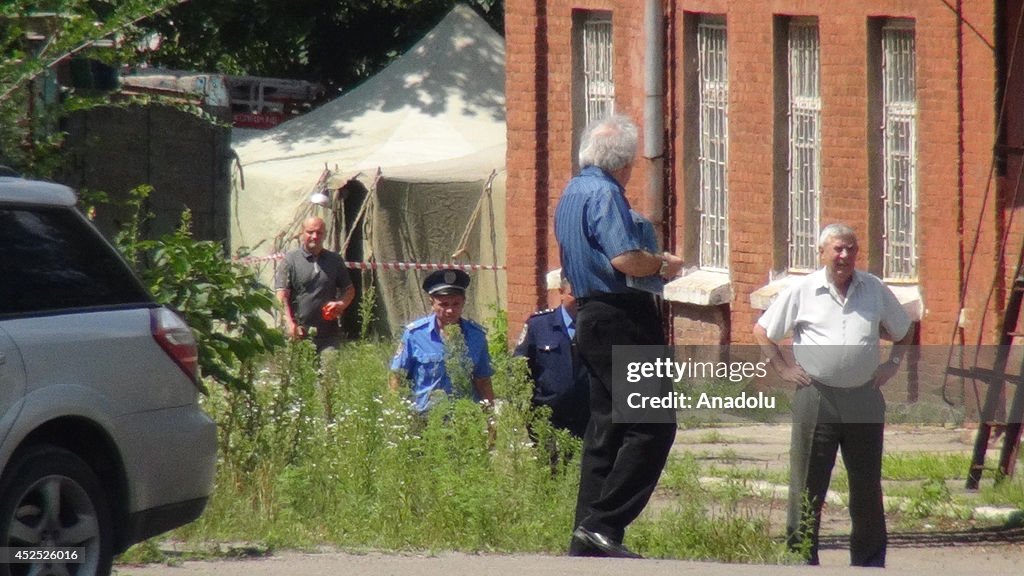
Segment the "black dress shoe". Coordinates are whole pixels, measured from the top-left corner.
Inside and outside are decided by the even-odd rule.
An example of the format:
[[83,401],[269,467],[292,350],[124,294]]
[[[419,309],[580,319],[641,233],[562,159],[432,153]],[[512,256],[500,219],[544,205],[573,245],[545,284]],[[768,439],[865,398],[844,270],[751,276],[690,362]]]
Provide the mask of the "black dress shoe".
[[601,552],[586,542],[572,535],[568,549],[568,555],[572,557],[598,557],[602,556]]
[[[572,541],[570,545],[570,555],[579,556],[593,556],[615,558],[629,558],[640,559],[642,556],[630,550],[620,543],[607,536],[579,526],[574,532]],[[574,553],[574,551],[584,551],[588,553]]]

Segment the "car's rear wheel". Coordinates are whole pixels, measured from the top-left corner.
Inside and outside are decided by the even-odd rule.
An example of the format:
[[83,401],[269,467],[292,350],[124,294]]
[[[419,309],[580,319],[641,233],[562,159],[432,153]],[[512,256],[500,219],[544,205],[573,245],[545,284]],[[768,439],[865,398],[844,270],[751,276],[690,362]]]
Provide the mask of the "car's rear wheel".
[[12,463],[0,486],[0,547],[25,549],[78,548],[78,559],[74,562],[0,564],[0,575],[18,576],[32,574],[67,574],[77,576],[105,576],[110,573],[112,558],[112,527],[110,511],[105,494],[95,473],[81,458],[66,450],[50,446],[31,448]]

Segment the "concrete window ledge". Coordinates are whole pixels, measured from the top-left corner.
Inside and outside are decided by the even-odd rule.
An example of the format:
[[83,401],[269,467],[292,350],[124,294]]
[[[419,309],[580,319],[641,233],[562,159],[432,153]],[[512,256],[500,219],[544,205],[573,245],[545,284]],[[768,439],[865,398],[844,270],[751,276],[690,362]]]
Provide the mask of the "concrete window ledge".
[[666,283],[664,290],[664,299],[672,302],[683,303],[705,306],[713,306],[730,303],[732,296],[731,286],[728,273],[698,270]]
[[924,311],[923,299],[918,284],[912,284],[908,285],[902,284],[887,284],[897,298],[910,318],[914,322],[921,322]]
[[800,274],[783,276],[776,279],[752,292],[750,296],[750,303],[752,308],[758,310],[766,310],[779,294],[804,276]]
[[[921,322],[924,311],[923,301],[918,284],[887,284],[913,322]],[[802,277],[802,275],[789,275],[775,280],[751,293],[750,298],[751,308],[765,311],[780,293]]]

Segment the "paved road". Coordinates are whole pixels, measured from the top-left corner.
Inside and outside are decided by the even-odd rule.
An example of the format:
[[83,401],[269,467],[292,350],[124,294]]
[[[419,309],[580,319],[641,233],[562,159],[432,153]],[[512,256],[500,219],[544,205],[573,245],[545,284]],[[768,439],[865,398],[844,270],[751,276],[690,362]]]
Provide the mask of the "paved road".
[[[865,575],[864,569],[845,567],[848,557],[846,550],[825,550],[821,567],[745,565],[665,560],[615,560],[524,555],[474,555],[443,553],[435,556],[370,554],[358,555],[339,553],[309,554],[285,553],[269,558],[256,560],[187,562],[180,566],[117,567],[118,576],[476,576],[619,576],[626,573],[647,576],[820,576]],[[999,576],[1017,573],[1024,564],[1024,548],[1020,545],[999,545],[934,548],[890,548],[887,575]]]

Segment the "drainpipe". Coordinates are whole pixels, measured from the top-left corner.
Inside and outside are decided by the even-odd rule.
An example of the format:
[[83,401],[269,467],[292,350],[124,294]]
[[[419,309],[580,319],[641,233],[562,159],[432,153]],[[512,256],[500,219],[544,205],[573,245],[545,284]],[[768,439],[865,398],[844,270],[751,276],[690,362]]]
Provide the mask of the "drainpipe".
[[[665,168],[664,163],[665,143],[664,139],[665,117],[665,36],[664,25],[665,19],[661,0],[645,0],[644,29],[645,44],[644,63],[644,133],[643,156],[648,162],[648,184],[646,196],[647,217],[660,229],[664,248],[670,250],[673,244],[670,237],[672,233],[664,214],[665,204]],[[674,344],[674,331],[665,326],[666,342]]]
[[645,42],[644,65],[644,116],[643,120],[644,132],[643,156],[648,160],[650,168],[645,202],[649,217],[655,225],[661,226],[665,222],[664,213],[664,146],[665,57],[664,18],[661,0],[646,0],[645,5],[644,30]]

